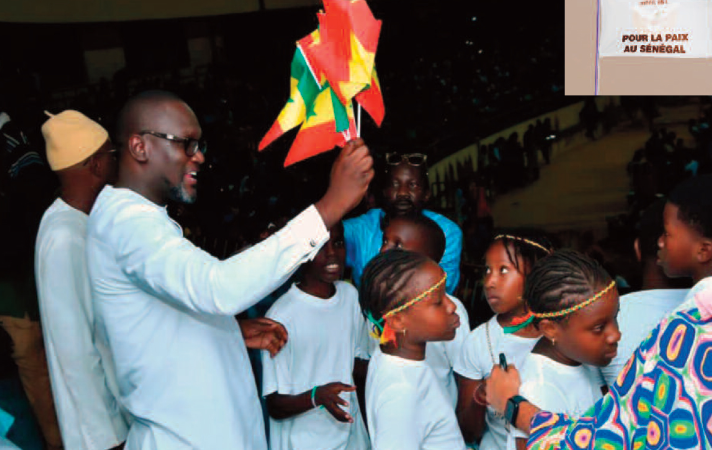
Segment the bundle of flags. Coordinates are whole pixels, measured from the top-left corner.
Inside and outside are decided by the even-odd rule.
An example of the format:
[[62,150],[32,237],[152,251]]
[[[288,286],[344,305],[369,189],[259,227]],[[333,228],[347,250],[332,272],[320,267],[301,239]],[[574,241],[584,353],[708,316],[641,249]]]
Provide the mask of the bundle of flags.
[[319,28],[298,41],[291,67],[291,82],[290,97],[277,119],[259,144],[259,150],[263,150],[281,135],[295,127],[301,126],[285,162],[285,167],[339,146],[344,146],[347,141],[358,136],[361,122],[356,123],[353,104],[354,99],[380,126],[386,113],[375,66],[375,56],[382,22],[374,18],[365,0],[324,0],[324,12],[318,13]]

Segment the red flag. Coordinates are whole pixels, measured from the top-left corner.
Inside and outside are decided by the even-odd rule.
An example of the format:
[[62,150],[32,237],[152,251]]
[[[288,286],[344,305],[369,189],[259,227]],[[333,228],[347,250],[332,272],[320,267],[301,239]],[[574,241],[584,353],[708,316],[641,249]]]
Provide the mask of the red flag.
[[384,118],[385,112],[385,108],[379,80],[374,66],[370,87],[356,95],[356,101],[364,108],[377,124],[380,127]]
[[345,104],[371,83],[376,52],[381,25],[381,21],[374,18],[365,0],[324,0],[325,14],[319,14],[321,44],[304,50],[310,63],[326,76],[339,99]]

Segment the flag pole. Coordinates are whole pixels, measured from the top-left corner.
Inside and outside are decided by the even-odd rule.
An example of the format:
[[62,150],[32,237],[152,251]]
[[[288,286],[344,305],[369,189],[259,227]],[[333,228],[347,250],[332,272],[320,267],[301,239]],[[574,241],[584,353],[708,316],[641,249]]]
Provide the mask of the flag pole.
[[301,46],[298,42],[297,47],[302,55],[303,58],[312,76],[321,91],[323,87],[320,82],[308,59]]
[[357,137],[361,137],[360,131],[361,125],[361,104],[357,102],[358,106],[357,121]]

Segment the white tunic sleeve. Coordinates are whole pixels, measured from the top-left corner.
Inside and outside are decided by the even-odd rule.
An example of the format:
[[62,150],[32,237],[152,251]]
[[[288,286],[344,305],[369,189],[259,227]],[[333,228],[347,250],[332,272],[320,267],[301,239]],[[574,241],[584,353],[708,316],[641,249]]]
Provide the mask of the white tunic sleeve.
[[144,205],[131,205],[119,212],[114,225],[118,231],[108,233],[115,242],[107,243],[113,247],[118,265],[132,283],[157,298],[200,313],[223,315],[234,315],[245,310],[267,295],[283,282],[304,262],[313,258],[329,235],[321,218],[315,207],[311,206],[294,219],[283,229],[264,241],[241,253],[222,262],[196,246],[182,236],[180,227],[165,216],[165,212],[157,208],[149,208]]

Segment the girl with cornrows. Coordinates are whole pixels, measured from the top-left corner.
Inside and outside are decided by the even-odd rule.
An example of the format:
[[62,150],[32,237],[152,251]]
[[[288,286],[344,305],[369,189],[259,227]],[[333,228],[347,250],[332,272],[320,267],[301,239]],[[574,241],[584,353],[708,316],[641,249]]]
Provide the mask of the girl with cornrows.
[[460,358],[455,361],[454,370],[459,377],[459,395],[457,409],[458,420],[465,440],[469,443],[479,442],[481,450],[505,450],[508,426],[503,417],[487,405],[484,399],[484,380],[489,374],[493,365],[498,362],[499,354],[504,354],[508,362],[517,365],[531,350],[541,335],[532,323],[533,319],[522,297],[525,279],[536,261],[548,255],[554,247],[544,233],[534,230],[516,229],[497,233],[485,255],[486,273],[484,279],[484,290],[487,301],[494,312],[494,317],[471,332],[463,344]]
[[[520,395],[545,410],[568,414],[572,418],[579,418],[606,393],[607,389],[596,367],[607,366],[616,355],[617,343],[621,338],[616,319],[619,308],[619,299],[615,284],[607,272],[593,259],[572,250],[561,250],[543,259],[536,264],[527,278],[524,295],[534,316],[534,325],[544,334],[520,367],[521,386]],[[527,434],[512,427],[508,439],[508,449],[526,450]]]
[[373,354],[369,365],[366,386],[367,421],[373,450],[465,450],[465,445],[450,401],[431,368],[424,360],[427,342],[452,340],[460,323],[455,305],[445,293],[446,275],[438,264],[422,254],[398,249],[392,249],[379,254],[371,260],[364,270],[359,293],[363,311],[369,321],[373,334],[379,339],[380,345]]

